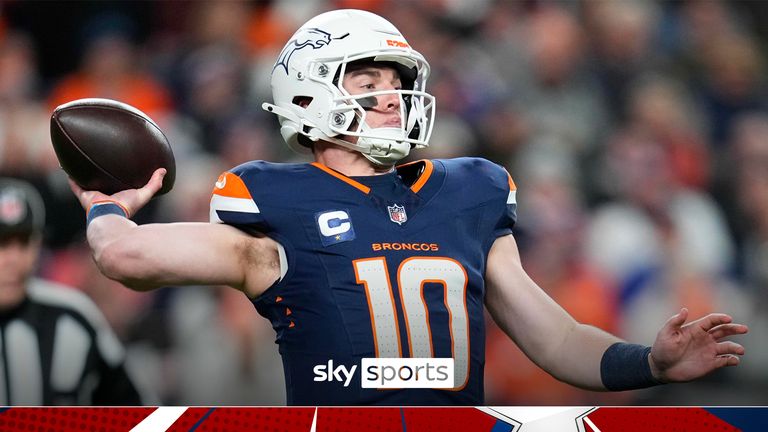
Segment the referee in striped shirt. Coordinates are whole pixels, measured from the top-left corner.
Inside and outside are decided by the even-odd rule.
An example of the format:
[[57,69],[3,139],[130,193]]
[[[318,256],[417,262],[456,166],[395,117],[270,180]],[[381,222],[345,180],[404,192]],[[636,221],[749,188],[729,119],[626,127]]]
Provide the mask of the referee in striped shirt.
[[32,277],[40,251],[44,221],[44,205],[39,195],[30,185],[14,179],[0,178],[0,405],[141,405],[142,401],[124,367],[124,349],[98,309],[84,294],[74,289]]

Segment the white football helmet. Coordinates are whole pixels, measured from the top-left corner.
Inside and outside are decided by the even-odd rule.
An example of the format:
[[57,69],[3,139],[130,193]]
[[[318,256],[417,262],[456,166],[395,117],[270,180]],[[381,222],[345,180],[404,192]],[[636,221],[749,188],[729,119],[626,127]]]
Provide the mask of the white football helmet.
[[[397,28],[385,19],[375,14],[359,10],[337,10],[318,15],[299,28],[282,50],[273,68],[271,82],[274,104],[264,103],[262,108],[279,116],[282,135],[289,147],[301,153],[309,152],[312,141],[324,140],[358,151],[378,165],[389,166],[408,155],[411,148],[427,147],[434,120],[435,98],[424,91],[430,68],[423,56],[411,48]],[[375,62],[387,62],[400,72],[403,89],[376,91],[352,96],[343,87],[344,74],[348,64],[359,60],[371,60]],[[366,123],[366,110],[376,105],[376,96],[397,94],[400,99],[400,127],[371,128]]]

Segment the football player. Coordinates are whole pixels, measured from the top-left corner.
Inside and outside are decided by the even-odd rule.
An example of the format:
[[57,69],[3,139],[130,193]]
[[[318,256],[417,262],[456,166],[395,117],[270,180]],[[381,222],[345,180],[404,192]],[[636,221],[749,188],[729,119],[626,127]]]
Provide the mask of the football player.
[[[87,238],[102,273],[132,288],[145,290],[167,285],[202,284],[231,286],[247,294],[258,312],[273,323],[283,361],[289,404],[308,405],[354,404],[483,405],[484,305],[498,324],[533,361],[560,380],[592,390],[622,390],[695,379],[721,367],[737,365],[745,348],[725,338],[748,331],[726,314],[715,313],[689,323],[685,308],[663,325],[652,347],[630,344],[596,328],[578,323],[534,283],[523,269],[511,229],[516,219],[516,186],[504,168],[481,158],[426,160],[397,165],[412,149],[427,147],[433,124],[436,101],[426,90],[430,66],[391,23],[376,14],[355,10],[338,10],[321,14],[300,27],[279,55],[272,72],[273,103],[264,103],[264,109],[278,116],[282,136],[292,149],[313,154],[315,163],[284,164],[253,160],[222,174],[215,183],[210,212],[211,224],[185,223],[137,225],[128,218],[146,204],[160,186],[164,171],[159,169],[145,187],[108,196],[71,185],[88,214]],[[367,358],[453,358],[454,387],[445,389],[374,389],[361,387],[359,363]]]

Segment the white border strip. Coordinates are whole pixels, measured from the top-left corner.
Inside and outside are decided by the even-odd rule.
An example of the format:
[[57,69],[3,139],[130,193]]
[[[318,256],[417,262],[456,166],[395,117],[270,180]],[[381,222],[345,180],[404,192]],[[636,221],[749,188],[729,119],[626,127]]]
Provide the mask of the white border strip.
[[165,431],[181,417],[188,408],[189,407],[159,407],[142,421],[129,431],[132,432],[154,432]]
[[595,432],[601,432],[599,428],[597,428],[593,422],[587,417],[585,416],[583,419],[592,429]]
[[316,432],[316,426],[318,411],[318,407],[316,407],[315,410],[312,423],[311,426],[310,432]]

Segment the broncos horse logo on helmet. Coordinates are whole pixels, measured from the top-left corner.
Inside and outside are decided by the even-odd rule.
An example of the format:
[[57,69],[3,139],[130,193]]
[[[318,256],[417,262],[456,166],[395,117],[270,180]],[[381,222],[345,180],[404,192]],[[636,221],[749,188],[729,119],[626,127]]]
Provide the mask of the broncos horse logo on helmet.
[[294,39],[288,42],[281,52],[273,69],[273,73],[278,66],[282,66],[288,75],[288,66],[291,58],[294,52],[307,47],[314,49],[318,49],[331,43],[332,40],[342,39],[350,35],[349,33],[333,38],[331,34],[317,28],[309,28],[303,30],[296,34]]

